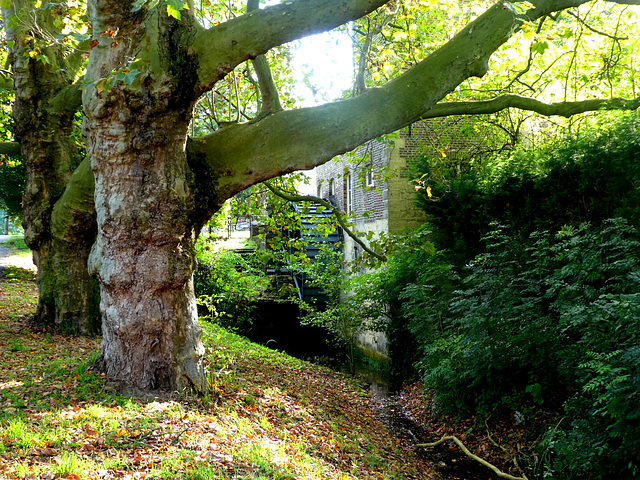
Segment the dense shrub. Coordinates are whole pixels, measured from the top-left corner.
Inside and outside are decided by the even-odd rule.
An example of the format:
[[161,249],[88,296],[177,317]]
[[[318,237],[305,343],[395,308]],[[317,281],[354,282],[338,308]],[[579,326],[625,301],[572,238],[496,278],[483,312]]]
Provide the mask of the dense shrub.
[[208,318],[226,328],[236,331],[243,330],[251,321],[251,312],[254,307],[253,303],[268,286],[268,282],[256,259],[246,258],[236,252],[225,250],[216,250],[205,241],[199,241],[197,245],[197,259],[198,263],[194,273],[194,287],[199,306],[199,312],[202,317]]
[[540,447],[545,452],[537,473],[546,478],[637,478],[640,474],[640,272],[640,186],[640,114],[618,115],[615,121],[603,121],[574,138],[554,141],[534,151],[517,150],[450,171],[419,158],[415,174],[424,189],[420,203],[429,217],[429,225],[395,240],[395,249],[390,252],[387,267],[371,277],[371,300],[388,306],[390,318],[388,329],[394,365],[406,378],[417,372],[434,394],[436,405],[443,413],[485,417],[496,413],[517,412],[526,420],[539,408],[564,413],[562,420],[549,431]]
[[[412,305],[419,309],[424,309],[420,301],[437,303],[446,300],[457,284],[458,279],[453,269],[435,249],[430,239],[430,231],[424,226],[388,238],[389,249],[387,253],[388,261],[381,269],[364,272],[357,270],[341,286],[342,292],[350,292],[335,306],[340,315],[355,331],[364,328],[386,331],[389,342],[389,352],[392,358],[393,380],[400,382],[418,377],[414,365],[420,358],[420,345],[427,341],[426,334],[418,336],[410,330],[402,311]],[[415,298],[407,299],[403,293],[408,284],[416,290]]]
[[0,156],[0,208],[13,219],[17,221],[22,216],[22,197],[26,183],[26,167],[20,158],[11,158]]
[[491,229],[490,224],[494,222],[510,226],[512,234],[523,240],[533,231],[558,229],[563,225],[578,225],[586,221],[596,226],[605,219],[619,216],[627,219],[636,226],[640,224],[640,116],[637,112],[630,114],[618,114],[614,117],[606,117],[590,128],[586,128],[576,137],[552,141],[534,150],[520,149],[477,161],[460,170],[442,170],[427,157],[419,157],[412,167],[415,175],[429,191],[422,190],[418,203],[428,215],[433,225],[435,243],[440,248],[448,249],[454,263],[464,263],[483,251],[484,246],[481,240]]
[[433,390],[438,407],[448,413],[485,416],[504,410],[525,412],[537,404],[565,409],[568,421],[549,433],[545,445],[555,462],[550,469],[554,478],[597,478],[610,472],[637,472],[640,455],[640,402],[638,396],[640,381],[640,244],[637,231],[622,219],[606,221],[600,228],[566,228],[557,233],[535,233],[524,243],[500,230],[490,233],[488,252],[478,256],[469,266],[470,272],[459,289],[449,294],[442,290],[443,263],[424,263],[419,282],[405,287],[401,296],[405,301],[403,317],[421,345],[421,360],[418,365],[426,385]]

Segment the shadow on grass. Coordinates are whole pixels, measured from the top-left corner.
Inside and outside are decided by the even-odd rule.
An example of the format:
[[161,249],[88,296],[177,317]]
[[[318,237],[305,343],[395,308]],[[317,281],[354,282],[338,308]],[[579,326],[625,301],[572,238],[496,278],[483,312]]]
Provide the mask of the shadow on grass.
[[[164,391],[146,401],[120,395],[107,387],[104,377],[89,369],[99,353],[101,339],[68,336],[52,331],[14,330],[15,319],[32,315],[38,300],[32,273],[15,270],[0,281],[0,304],[10,303],[11,307],[0,309],[0,478],[85,478],[228,479],[232,478],[279,479],[431,478],[430,468],[376,420],[367,395],[348,377],[248,342],[211,324],[203,324],[210,395],[204,398],[184,392],[168,394]],[[30,301],[14,302],[14,295],[23,295]]]

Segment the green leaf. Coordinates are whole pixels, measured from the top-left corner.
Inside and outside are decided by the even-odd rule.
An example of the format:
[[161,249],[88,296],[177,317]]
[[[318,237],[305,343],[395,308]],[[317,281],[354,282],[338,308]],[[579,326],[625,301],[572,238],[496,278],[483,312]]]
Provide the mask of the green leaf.
[[181,16],[180,11],[184,9],[188,9],[188,6],[186,2],[181,0],[166,0],[167,6],[167,11],[168,15],[180,20]]
[[16,14],[9,17],[9,18],[7,21],[7,28],[17,28],[19,25],[19,19]]
[[569,38],[573,35],[573,31],[571,29],[567,28],[560,36],[560,38],[568,39]]
[[81,42],[88,40],[92,37],[91,36],[90,34],[86,34],[70,33],[69,36],[73,37],[76,41]]
[[134,82],[136,77],[140,72],[139,70],[135,69],[134,69],[123,75],[125,76],[124,77],[124,81],[125,83],[130,85]]
[[139,70],[135,69],[128,71],[122,71],[117,73],[114,78],[116,82],[121,81],[129,85],[130,85],[134,82],[136,77],[140,72]]
[[536,53],[543,55],[545,51],[549,48],[549,45],[547,41],[538,41],[532,45],[531,49]]
[[173,6],[168,4],[167,7],[167,11],[168,15],[173,17],[179,20],[181,19],[181,15],[179,10],[176,10]]

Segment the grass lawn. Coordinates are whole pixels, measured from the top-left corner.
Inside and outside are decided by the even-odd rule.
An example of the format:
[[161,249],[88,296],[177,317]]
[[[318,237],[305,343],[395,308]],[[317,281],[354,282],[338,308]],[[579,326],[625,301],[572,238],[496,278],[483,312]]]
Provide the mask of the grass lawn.
[[89,368],[99,353],[100,338],[66,337],[54,331],[34,331],[27,328],[25,318],[33,313],[38,300],[33,272],[11,267],[0,281],[0,478],[131,479],[415,479],[436,478],[430,466],[415,455],[411,448],[393,436],[374,418],[368,395],[347,377],[256,345],[210,324],[203,324],[211,393],[207,398],[158,392],[156,399],[142,401],[115,394],[100,375]]
[[11,250],[12,255],[21,256],[31,256],[31,250],[27,246],[22,236],[15,236],[1,243],[0,245]]

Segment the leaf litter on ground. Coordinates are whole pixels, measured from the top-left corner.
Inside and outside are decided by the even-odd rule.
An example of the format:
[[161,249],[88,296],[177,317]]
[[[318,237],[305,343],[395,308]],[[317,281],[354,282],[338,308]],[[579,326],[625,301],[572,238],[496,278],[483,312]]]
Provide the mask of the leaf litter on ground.
[[264,348],[209,324],[203,324],[209,374],[210,394],[205,398],[186,393],[157,392],[153,398],[138,399],[117,394],[91,366],[99,354],[101,339],[69,336],[47,329],[32,330],[26,321],[37,305],[37,290],[32,273],[13,268],[0,281],[0,474],[0,478],[83,479],[233,479],[424,479],[437,477],[430,463],[415,454],[410,445],[397,438],[376,420],[369,396],[349,377]]

